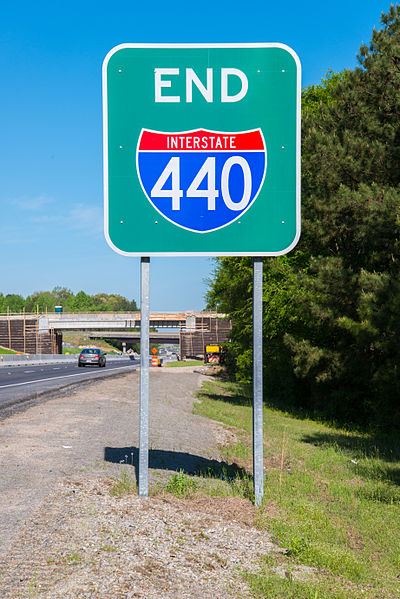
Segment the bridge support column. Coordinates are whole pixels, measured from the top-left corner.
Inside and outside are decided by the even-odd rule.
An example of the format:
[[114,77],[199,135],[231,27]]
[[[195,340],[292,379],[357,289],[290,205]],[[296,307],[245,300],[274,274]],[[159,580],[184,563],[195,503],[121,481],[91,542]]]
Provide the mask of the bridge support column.
[[122,350],[123,354],[126,354],[127,343],[124,340],[122,343]]

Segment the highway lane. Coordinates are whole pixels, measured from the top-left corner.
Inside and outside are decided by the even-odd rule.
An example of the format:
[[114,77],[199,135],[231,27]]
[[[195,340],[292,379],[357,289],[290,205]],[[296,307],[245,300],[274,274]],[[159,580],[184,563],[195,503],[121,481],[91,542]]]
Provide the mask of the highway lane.
[[108,360],[105,368],[99,368],[95,366],[78,367],[77,362],[67,363],[30,365],[14,367],[0,367],[0,409],[26,400],[34,398],[46,393],[52,393],[67,386],[118,374],[131,371],[137,368],[139,361],[122,358],[117,360]]

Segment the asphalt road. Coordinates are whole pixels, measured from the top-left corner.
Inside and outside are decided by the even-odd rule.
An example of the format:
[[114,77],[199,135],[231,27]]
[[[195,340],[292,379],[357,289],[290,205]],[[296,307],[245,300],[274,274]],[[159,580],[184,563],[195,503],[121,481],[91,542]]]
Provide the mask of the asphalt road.
[[34,399],[41,395],[51,393],[69,386],[126,372],[136,369],[140,361],[121,358],[120,360],[109,360],[105,368],[99,368],[95,366],[78,367],[77,361],[73,363],[57,364],[30,365],[17,367],[1,367],[0,372],[0,410],[30,399]]

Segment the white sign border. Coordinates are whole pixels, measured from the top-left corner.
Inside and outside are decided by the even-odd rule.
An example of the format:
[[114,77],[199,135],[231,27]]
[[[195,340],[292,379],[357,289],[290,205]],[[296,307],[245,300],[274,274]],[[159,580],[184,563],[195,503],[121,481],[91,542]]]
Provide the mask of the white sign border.
[[[287,45],[280,43],[263,43],[153,43],[129,43],[119,44],[110,50],[103,61],[102,74],[103,109],[103,174],[104,196],[104,235],[109,246],[117,253],[124,256],[138,257],[147,256],[152,257],[160,256],[171,257],[175,256],[188,257],[200,256],[207,257],[230,256],[276,256],[283,255],[291,251],[298,243],[301,232],[301,64],[297,53]],[[182,49],[195,48],[280,48],[286,51],[294,58],[297,68],[296,113],[296,234],[292,243],[286,249],[276,252],[192,252],[127,252],[116,247],[109,235],[109,203],[108,164],[108,108],[107,85],[107,69],[109,60],[116,52],[128,48],[178,48]]]

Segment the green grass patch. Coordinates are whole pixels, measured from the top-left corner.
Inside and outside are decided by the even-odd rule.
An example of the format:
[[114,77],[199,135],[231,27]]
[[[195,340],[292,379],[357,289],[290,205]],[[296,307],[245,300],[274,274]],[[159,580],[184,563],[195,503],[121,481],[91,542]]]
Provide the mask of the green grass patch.
[[63,334],[63,341],[68,343],[72,345],[72,347],[63,347],[63,354],[76,354],[80,353],[82,347],[97,347],[107,352],[112,353],[119,353],[120,351],[106,341],[102,339],[92,339],[87,335],[73,335]]
[[198,488],[199,492],[214,497],[238,497],[253,501],[254,497],[254,490],[252,477],[247,473],[241,470],[234,468],[235,469],[229,468],[223,468],[221,472],[215,472],[211,471],[203,473]]
[[80,354],[81,350],[80,348],[74,347],[63,347],[62,353],[65,354]]
[[182,469],[172,476],[166,484],[164,488],[166,492],[170,493],[176,496],[176,497],[187,498],[191,497],[198,487],[198,483],[196,479],[185,474]]
[[9,355],[16,354],[16,352],[7,348],[0,346],[0,354]]
[[338,588],[335,589],[332,584],[328,584],[325,590],[321,590],[321,585],[317,583],[297,580],[293,575],[290,570],[285,570],[283,575],[278,576],[272,571],[265,569],[262,573],[258,574],[248,573],[244,573],[244,577],[247,581],[255,597],[277,599],[349,599],[354,596],[348,594],[345,590]]
[[73,552],[73,553],[63,556],[62,559],[63,563],[69,565],[77,565],[83,561],[83,557],[79,554],[77,552]]
[[190,360],[187,361],[180,361],[166,362],[164,363],[165,367],[178,367],[197,366],[201,366],[203,361],[197,360],[188,361]]
[[252,451],[250,445],[242,441],[238,441],[226,446],[224,446],[221,450],[222,455],[226,460],[230,461],[234,460],[247,461],[251,459]]
[[253,500],[254,498],[253,481],[251,476],[235,465],[226,464],[216,468],[210,468],[206,471],[201,472],[195,475],[189,475],[182,468],[170,477],[166,483],[157,484],[151,488],[151,495],[162,495],[166,493],[170,493],[179,498],[189,499],[194,496],[225,497],[238,497]]
[[[264,458],[265,470],[264,503],[257,516],[257,526],[270,530],[275,543],[284,549],[283,553],[274,554],[269,564],[264,563],[259,574],[245,574],[254,594],[263,597],[307,599],[358,599],[363,596],[369,599],[394,599],[400,597],[400,545],[398,532],[400,525],[400,453],[397,441],[331,428],[325,424],[292,415],[264,406]],[[237,436],[240,440],[223,449],[226,459],[251,462],[251,451],[246,451],[250,443],[252,424],[251,396],[247,387],[217,380],[205,383],[198,394],[199,403],[194,405],[194,412],[238,429]],[[317,574],[313,579],[298,580],[293,569],[304,566],[314,568]],[[287,574],[282,577],[282,567]]]

